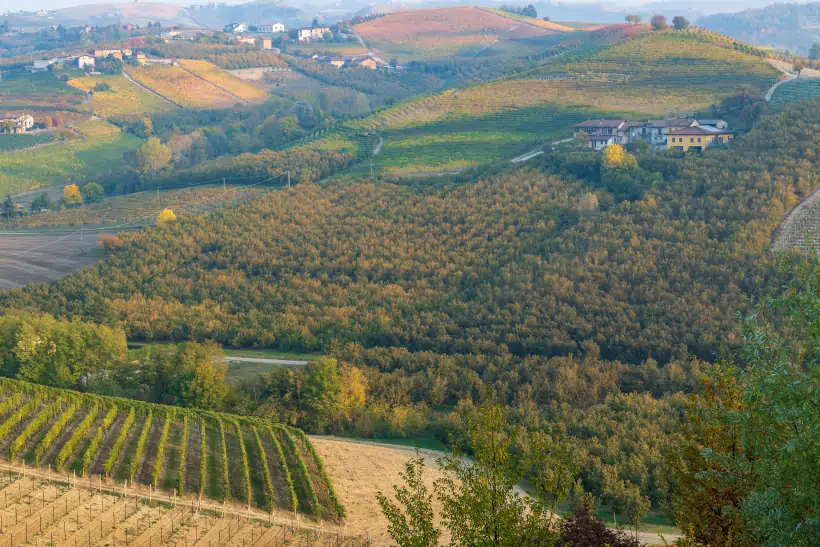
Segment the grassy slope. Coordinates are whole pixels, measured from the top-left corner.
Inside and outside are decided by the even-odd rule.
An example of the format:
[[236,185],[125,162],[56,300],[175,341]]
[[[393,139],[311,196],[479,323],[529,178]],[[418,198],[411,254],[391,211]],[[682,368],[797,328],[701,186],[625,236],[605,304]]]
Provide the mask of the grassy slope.
[[258,103],[264,102],[267,98],[267,94],[263,91],[252,84],[240,79],[219,67],[207,61],[199,60],[180,60],[179,62],[184,68],[211,83],[249,102]]
[[86,92],[90,91],[99,83],[110,85],[110,90],[93,93],[91,99],[87,102],[82,104],[79,108],[103,117],[116,116],[129,116],[166,111],[174,108],[174,106],[134,84],[121,75],[98,75],[72,79],[68,81],[71,86]]
[[141,139],[125,133],[118,132],[75,139],[17,153],[0,155],[0,194],[15,193],[51,185],[74,182],[81,182],[121,167],[123,153],[140,145]]

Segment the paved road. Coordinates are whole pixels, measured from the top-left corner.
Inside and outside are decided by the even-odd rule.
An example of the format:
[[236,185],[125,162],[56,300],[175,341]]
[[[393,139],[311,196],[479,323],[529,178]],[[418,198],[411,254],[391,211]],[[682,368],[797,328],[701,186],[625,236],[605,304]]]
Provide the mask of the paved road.
[[305,366],[310,362],[305,360],[294,360],[271,358],[243,357],[235,356],[226,356],[223,361],[230,362],[238,362],[259,363],[279,365]]

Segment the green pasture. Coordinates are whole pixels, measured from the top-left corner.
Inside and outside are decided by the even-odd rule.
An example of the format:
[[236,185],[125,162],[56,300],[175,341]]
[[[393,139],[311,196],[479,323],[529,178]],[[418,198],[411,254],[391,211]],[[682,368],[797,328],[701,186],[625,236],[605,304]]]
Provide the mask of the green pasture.
[[122,167],[123,152],[138,147],[142,139],[124,133],[108,134],[59,142],[46,146],[13,154],[0,154],[0,194],[17,193],[55,184],[81,182]]

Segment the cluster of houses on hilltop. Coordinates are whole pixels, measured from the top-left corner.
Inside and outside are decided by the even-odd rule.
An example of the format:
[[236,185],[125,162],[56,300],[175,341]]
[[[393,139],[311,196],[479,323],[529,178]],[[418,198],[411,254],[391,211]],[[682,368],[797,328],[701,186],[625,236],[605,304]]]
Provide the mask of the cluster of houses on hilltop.
[[146,55],[142,52],[126,48],[122,49],[95,49],[90,52],[77,55],[71,55],[42,60],[34,61],[30,67],[31,72],[42,72],[50,69],[53,64],[62,68],[77,68],[81,70],[85,70],[94,71],[97,60],[111,57],[121,60],[128,58],[141,65],[146,64],[147,60]]
[[[240,23],[232,23],[224,27],[224,33],[241,34],[252,32],[269,34],[288,32],[283,23],[268,23],[252,25],[242,22]],[[299,42],[304,43],[323,39],[326,34],[331,32],[330,28],[326,26],[315,26],[313,27],[303,27],[296,29],[296,36]]]
[[16,134],[20,133],[24,133],[34,127],[34,118],[28,114],[23,114],[17,117],[8,117],[0,119],[0,132],[5,133],[12,133]]
[[649,120],[636,122],[603,119],[589,120],[575,125],[576,130],[585,132],[589,137],[589,147],[595,150],[600,150],[612,144],[624,145],[641,141],[647,143],[655,149],[703,150],[715,143],[727,143],[732,140],[734,135],[725,121],[717,119],[697,119],[688,117],[659,120]]

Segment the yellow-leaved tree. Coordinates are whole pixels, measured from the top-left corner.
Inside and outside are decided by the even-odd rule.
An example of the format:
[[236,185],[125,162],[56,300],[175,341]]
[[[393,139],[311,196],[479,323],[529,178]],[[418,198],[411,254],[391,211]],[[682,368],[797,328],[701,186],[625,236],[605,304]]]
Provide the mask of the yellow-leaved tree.
[[64,186],[63,195],[63,202],[68,206],[78,205],[83,203],[83,199],[79,187],[75,184],[71,184]]
[[622,168],[629,169],[637,167],[637,160],[633,154],[627,153],[624,147],[618,144],[611,144],[604,149],[602,155],[602,167],[607,169]]
[[160,212],[157,218],[157,225],[163,225],[169,222],[176,220],[176,216],[171,209],[167,208]]

